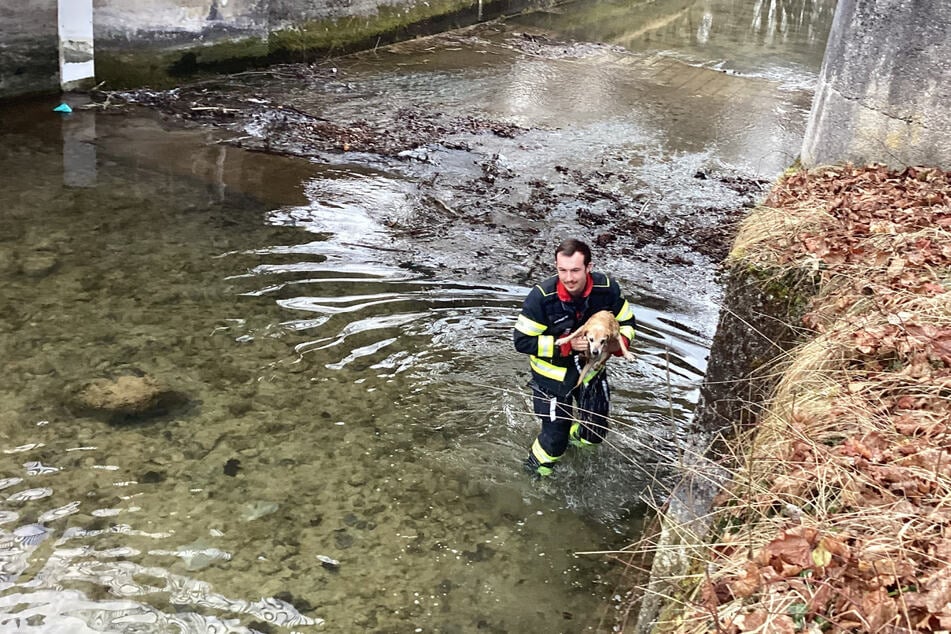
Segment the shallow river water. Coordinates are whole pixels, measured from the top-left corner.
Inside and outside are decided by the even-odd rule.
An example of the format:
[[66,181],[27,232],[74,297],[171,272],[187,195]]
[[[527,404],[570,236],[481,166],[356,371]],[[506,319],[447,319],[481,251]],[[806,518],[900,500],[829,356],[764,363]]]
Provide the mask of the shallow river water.
[[[481,228],[462,220],[405,231],[441,185],[440,209],[463,211],[474,202],[453,187],[480,171],[472,157],[489,158],[510,175],[509,193],[537,180],[558,187],[566,165],[589,174],[601,168],[630,175],[617,195],[649,200],[674,229],[683,210],[743,204],[743,198],[708,173],[772,179],[797,153],[834,4],[831,0],[669,0],[571,4],[482,28],[411,42],[322,64],[334,79],[320,85],[248,79],[267,98],[342,120],[357,113],[382,125],[405,104],[514,123],[528,130],[515,138],[478,134],[401,159],[349,154],[293,158],[249,151],[223,141],[258,131],[179,126],[148,111],[79,109],[66,119],[52,112],[54,98],[0,105],[0,619],[0,631],[73,632],[559,632],[612,631],[624,591],[606,558],[589,552],[617,550],[638,539],[646,502],[663,495],[702,376],[719,297],[710,260],[684,249],[685,267],[656,256],[674,247],[645,243],[633,255],[616,245],[596,253],[598,268],[615,274],[637,306],[637,361],[612,366],[615,432],[595,455],[569,454],[551,479],[535,484],[519,469],[537,427],[526,400],[527,362],[511,349],[511,329],[529,284],[547,274],[552,246],[563,236],[593,237],[571,212],[523,219],[488,208]],[[158,418],[119,424],[76,413],[74,395],[88,380],[147,373],[181,394],[180,404]]]

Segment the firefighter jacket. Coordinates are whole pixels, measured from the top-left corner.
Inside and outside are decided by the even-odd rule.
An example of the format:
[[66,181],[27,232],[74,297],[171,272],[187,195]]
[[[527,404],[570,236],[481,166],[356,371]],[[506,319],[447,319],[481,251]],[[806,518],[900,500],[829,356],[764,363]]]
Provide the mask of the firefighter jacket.
[[622,295],[619,285],[602,273],[591,272],[583,296],[574,300],[555,275],[532,288],[525,300],[514,329],[514,344],[517,351],[530,355],[530,363],[533,379],[542,390],[554,396],[566,396],[577,384],[580,365],[575,362],[576,355],[570,348],[570,344],[555,346],[555,340],[575,330],[593,314],[602,310],[610,310],[619,322],[621,335],[629,341],[634,338],[635,319],[632,306]]

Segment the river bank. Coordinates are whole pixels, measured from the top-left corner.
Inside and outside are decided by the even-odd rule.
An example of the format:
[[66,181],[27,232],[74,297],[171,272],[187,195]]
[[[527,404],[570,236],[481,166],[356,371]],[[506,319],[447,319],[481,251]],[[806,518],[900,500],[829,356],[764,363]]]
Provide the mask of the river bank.
[[730,474],[705,522],[711,533],[692,544],[683,578],[669,580],[676,598],[659,617],[655,632],[858,631],[938,632],[951,626],[949,510],[951,495],[951,413],[948,396],[951,377],[951,173],[921,167],[892,172],[883,166],[854,167],[850,165],[790,173],[776,184],[761,206],[744,221],[728,262],[764,293],[786,293],[788,311],[775,319],[797,314],[801,345],[756,367],[749,381],[777,385],[766,403],[746,403],[752,429],[737,426],[725,432],[740,438],[721,444],[721,457]]

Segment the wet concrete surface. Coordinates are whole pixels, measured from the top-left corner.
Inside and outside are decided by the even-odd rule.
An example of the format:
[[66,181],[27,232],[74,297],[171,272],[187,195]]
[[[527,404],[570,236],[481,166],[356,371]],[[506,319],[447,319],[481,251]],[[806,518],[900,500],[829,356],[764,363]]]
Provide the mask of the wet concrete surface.
[[[284,66],[183,87],[173,92],[103,93],[65,119],[49,111],[55,103],[12,104],[1,109],[0,199],[6,212],[0,222],[2,409],[0,471],[0,625],[41,632],[69,626],[76,631],[612,631],[625,592],[602,557],[574,553],[621,548],[637,538],[646,500],[659,499],[676,466],[717,315],[716,265],[734,221],[797,150],[823,43],[779,16],[808,10],[810,3],[707,1],[569,5],[547,12],[307,66]],[[527,363],[511,349],[511,328],[528,285],[549,273],[553,244],[572,234],[596,244],[596,265],[616,276],[634,301],[639,324],[635,361],[612,367],[615,430],[597,456],[569,455],[554,479],[535,485],[518,468],[537,427],[526,400]],[[68,395],[87,381],[127,374],[152,376],[187,398],[187,406],[146,421],[121,426],[71,411]],[[565,25],[604,22],[581,41]],[[739,52],[729,68],[717,53],[731,50]],[[706,44],[693,36],[710,19]]]

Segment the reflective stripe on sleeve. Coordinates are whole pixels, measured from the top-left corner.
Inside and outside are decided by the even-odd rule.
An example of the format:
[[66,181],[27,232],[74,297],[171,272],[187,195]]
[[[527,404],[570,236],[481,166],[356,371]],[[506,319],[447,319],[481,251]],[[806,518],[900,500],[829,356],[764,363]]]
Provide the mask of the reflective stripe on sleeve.
[[635,340],[635,331],[632,326],[624,325],[626,326],[621,326],[619,330],[620,334],[627,338],[629,342]]
[[530,319],[523,314],[520,314],[515,325],[515,329],[524,334],[530,336],[538,336],[545,332],[546,326]]
[[530,355],[530,365],[532,370],[545,377],[556,381],[561,382],[565,379],[567,368],[558,366],[543,360],[534,355]]
[[544,357],[549,358],[554,357],[554,345],[555,337],[550,335],[546,336],[544,335],[538,337],[538,349],[537,353],[539,357]]
[[626,299],[619,313],[616,317],[617,321],[621,322],[629,320],[634,317],[634,312],[632,307]]

